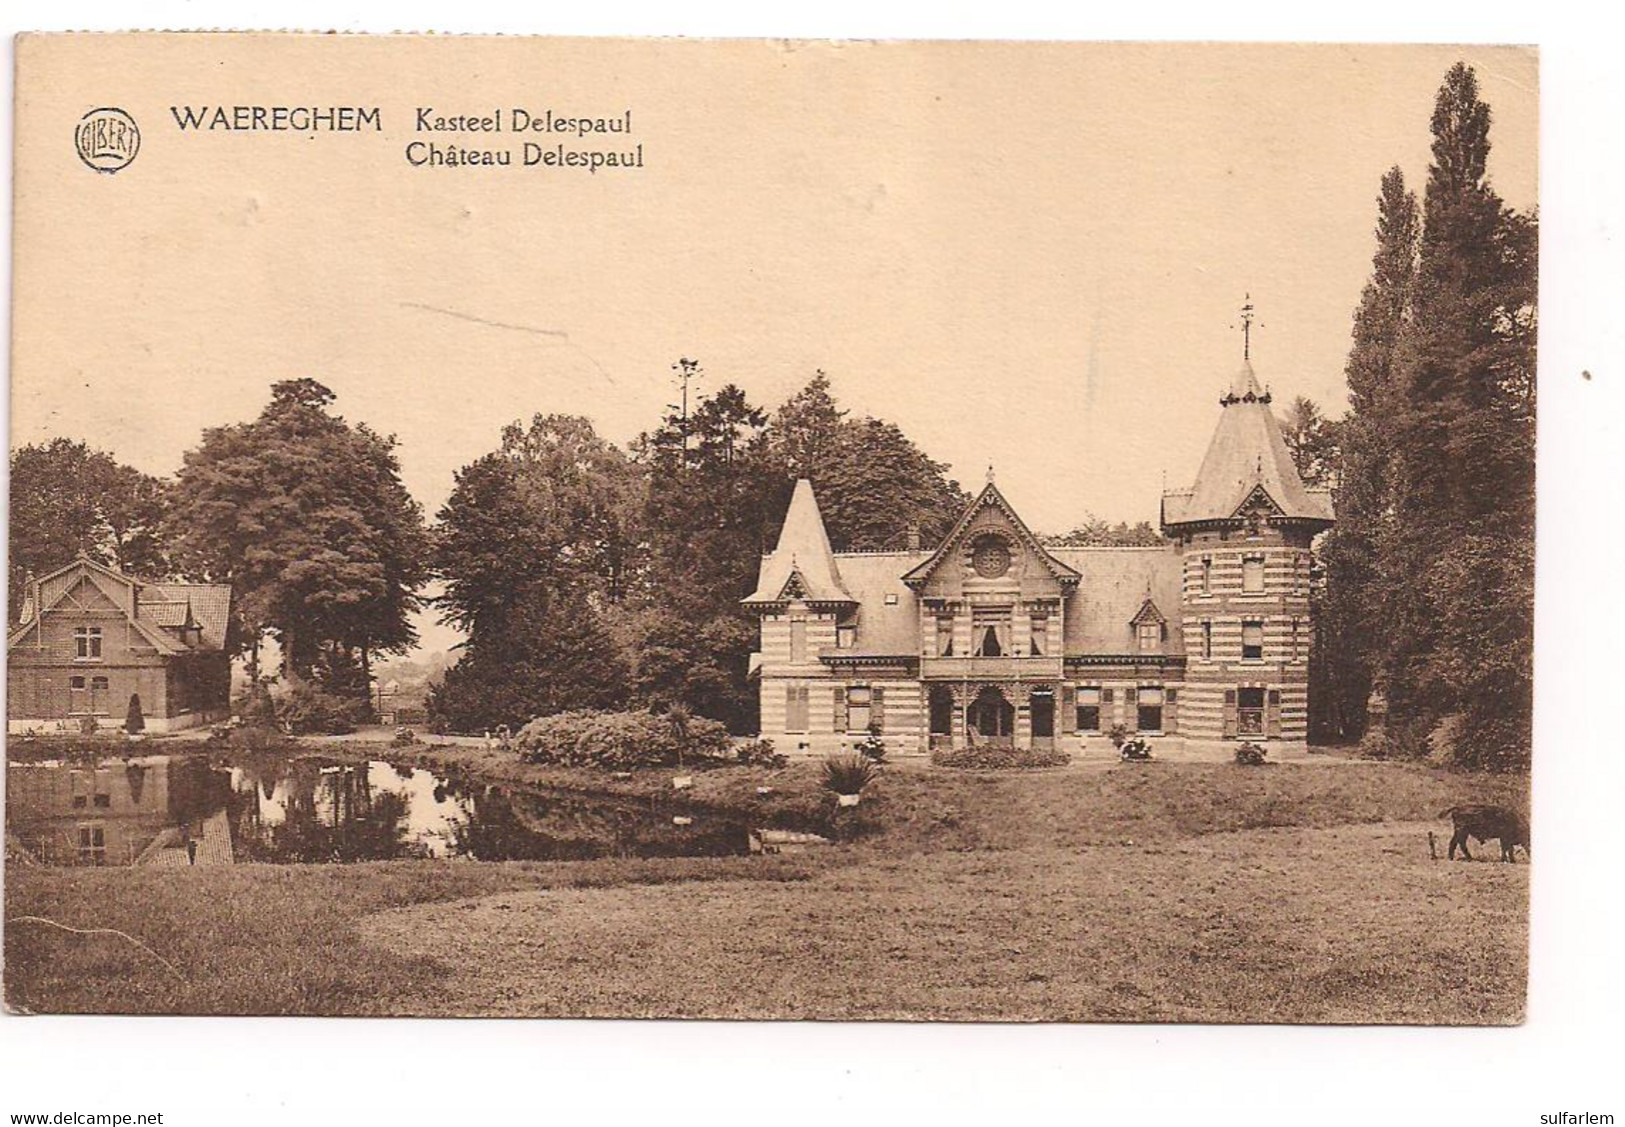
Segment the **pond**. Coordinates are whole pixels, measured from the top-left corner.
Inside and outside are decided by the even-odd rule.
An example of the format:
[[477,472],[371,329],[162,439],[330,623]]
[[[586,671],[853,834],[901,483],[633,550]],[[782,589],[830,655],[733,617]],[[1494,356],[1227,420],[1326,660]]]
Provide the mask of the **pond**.
[[328,863],[413,858],[489,861],[734,855],[751,852],[752,836],[747,825],[713,814],[635,800],[600,799],[500,786],[385,761],[343,762],[297,757],[258,756],[235,759],[198,755],[8,763],[6,828],[8,858],[53,865],[181,865],[245,863]]

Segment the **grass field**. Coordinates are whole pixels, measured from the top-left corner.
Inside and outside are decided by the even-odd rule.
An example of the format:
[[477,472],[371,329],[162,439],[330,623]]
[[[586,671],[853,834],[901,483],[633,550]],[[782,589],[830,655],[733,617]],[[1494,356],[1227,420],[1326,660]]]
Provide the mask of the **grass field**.
[[[897,766],[866,796],[850,843],[779,857],[492,864],[428,862],[178,870],[8,868],[5,915],[45,915],[72,926],[119,928],[164,953],[186,980],[119,938],[71,936],[31,923],[6,927],[5,997],[13,1008],[42,1012],[289,1013],[977,1019],[1515,1023],[1523,1018],[1529,866],[1431,861],[1426,837],[1441,809],[1466,799],[1522,801],[1522,780],[1452,775],[1400,764],[1310,762],[1261,768],[1161,763],[991,775]],[[776,772],[717,770],[696,777],[696,799],[768,820],[800,820],[819,811],[814,764]],[[467,768],[510,777],[540,770],[492,760],[485,749],[457,749]],[[667,771],[601,786],[649,794],[670,785]],[[587,790],[589,777],[546,779]]]

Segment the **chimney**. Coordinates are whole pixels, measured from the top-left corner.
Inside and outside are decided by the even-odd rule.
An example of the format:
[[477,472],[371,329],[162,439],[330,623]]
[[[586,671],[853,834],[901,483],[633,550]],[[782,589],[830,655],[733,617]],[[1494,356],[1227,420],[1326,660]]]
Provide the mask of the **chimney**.
[[909,551],[917,551],[921,550],[921,533],[920,526],[916,523],[910,523],[907,528],[906,539],[907,547]]

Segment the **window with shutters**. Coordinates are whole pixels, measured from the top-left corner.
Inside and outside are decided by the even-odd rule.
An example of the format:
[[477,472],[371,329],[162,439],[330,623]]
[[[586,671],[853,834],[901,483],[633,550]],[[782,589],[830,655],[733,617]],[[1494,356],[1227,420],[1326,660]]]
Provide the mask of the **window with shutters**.
[[1262,594],[1265,590],[1264,574],[1265,560],[1262,555],[1249,555],[1243,559],[1243,579],[1242,590],[1244,594]]
[[1124,702],[1126,718],[1134,728],[1138,731],[1137,691],[1136,687],[1129,687],[1124,690]]
[[786,690],[786,715],[785,730],[787,734],[799,734],[808,732],[809,700],[809,687],[805,685],[787,685]]
[[1164,690],[1159,686],[1140,686],[1137,693],[1137,728],[1142,731],[1158,732],[1162,730],[1163,720]]
[[868,732],[871,721],[871,690],[865,686],[853,686],[846,689],[846,704],[845,729],[848,733]]
[[1271,689],[1266,693],[1265,726],[1266,735],[1270,738],[1280,738],[1282,734],[1281,727],[1281,694],[1279,690]]
[[1259,688],[1241,688],[1236,691],[1237,707],[1237,734],[1244,736],[1264,736],[1265,689]]
[[1075,706],[1077,731],[1085,732],[1098,732],[1101,727],[1101,689],[1097,687],[1079,687],[1076,691],[1076,702]]
[[871,733],[879,734],[883,732],[885,727],[885,697],[884,688],[878,686],[871,689],[871,711],[868,729]]
[[1179,695],[1179,690],[1170,687],[1165,693],[1166,701],[1164,711],[1162,731],[1167,734],[1174,734],[1178,731],[1177,710]]
[[1262,660],[1264,648],[1264,623],[1260,620],[1247,620],[1242,623],[1242,660]]

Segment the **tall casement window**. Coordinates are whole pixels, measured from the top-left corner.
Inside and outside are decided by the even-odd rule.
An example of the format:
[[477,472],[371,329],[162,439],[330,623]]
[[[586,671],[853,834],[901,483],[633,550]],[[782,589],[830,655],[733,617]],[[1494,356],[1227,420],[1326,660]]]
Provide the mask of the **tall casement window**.
[[1010,607],[989,607],[973,609],[973,657],[1002,657],[1010,654],[1010,635],[1012,615]]
[[1261,594],[1265,592],[1264,571],[1265,561],[1263,555],[1250,555],[1243,558],[1243,579],[1242,590],[1244,594]]
[[1211,556],[1203,556],[1200,563],[1200,590],[1203,595],[1211,594],[1212,580],[1213,561]]
[[1154,652],[1160,648],[1161,634],[1162,627],[1157,622],[1142,622],[1137,628],[1138,648],[1141,653]]
[[1242,660],[1262,660],[1264,647],[1264,623],[1260,620],[1245,620],[1242,624]]
[[1076,691],[1076,726],[1079,732],[1099,732],[1101,725],[1101,689],[1097,687],[1079,687]]
[[1032,656],[1040,657],[1049,654],[1049,620],[1047,616],[1035,616],[1031,619],[1030,632],[1030,652]]
[[100,660],[102,656],[102,631],[100,627],[79,627],[74,630],[76,658],[80,660]]
[[90,698],[88,688],[88,679],[83,676],[73,676],[68,679],[69,689],[69,713],[83,714],[90,711]]
[[954,618],[950,615],[941,615],[936,618],[935,652],[938,657],[949,657],[954,656]]
[[805,685],[787,685],[786,690],[786,713],[785,730],[787,734],[801,734],[808,732],[809,700],[809,687]]
[[1300,661],[1300,620],[1297,616],[1290,619],[1290,658],[1293,663]]
[[1205,619],[1201,625],[1201,651],[1203,660],[1211,660],[1213,655],[1213,625],[1211,621]]
[[1137,695],[1137,730],[1156,732],[1162,730],[1163,718],[1164,690],[1161,686],[1140,686]]
[[864,686],[851,686],[846,689],[846,716],[845,723],[847,732],[867,732],[871,722],[871,705],[872,701],[871,688]]
[[795,663],[801,663],[806,660],[807,640],[807,621],[803,618],[792,618],[790,622],[790,662]]
[[109,679],[105,676],[90,677],[90,712],[97,714],[107,714],[109,710]]
[[856,625],[842,625],[837,627],[837,648],[854,648],[856,640]]

